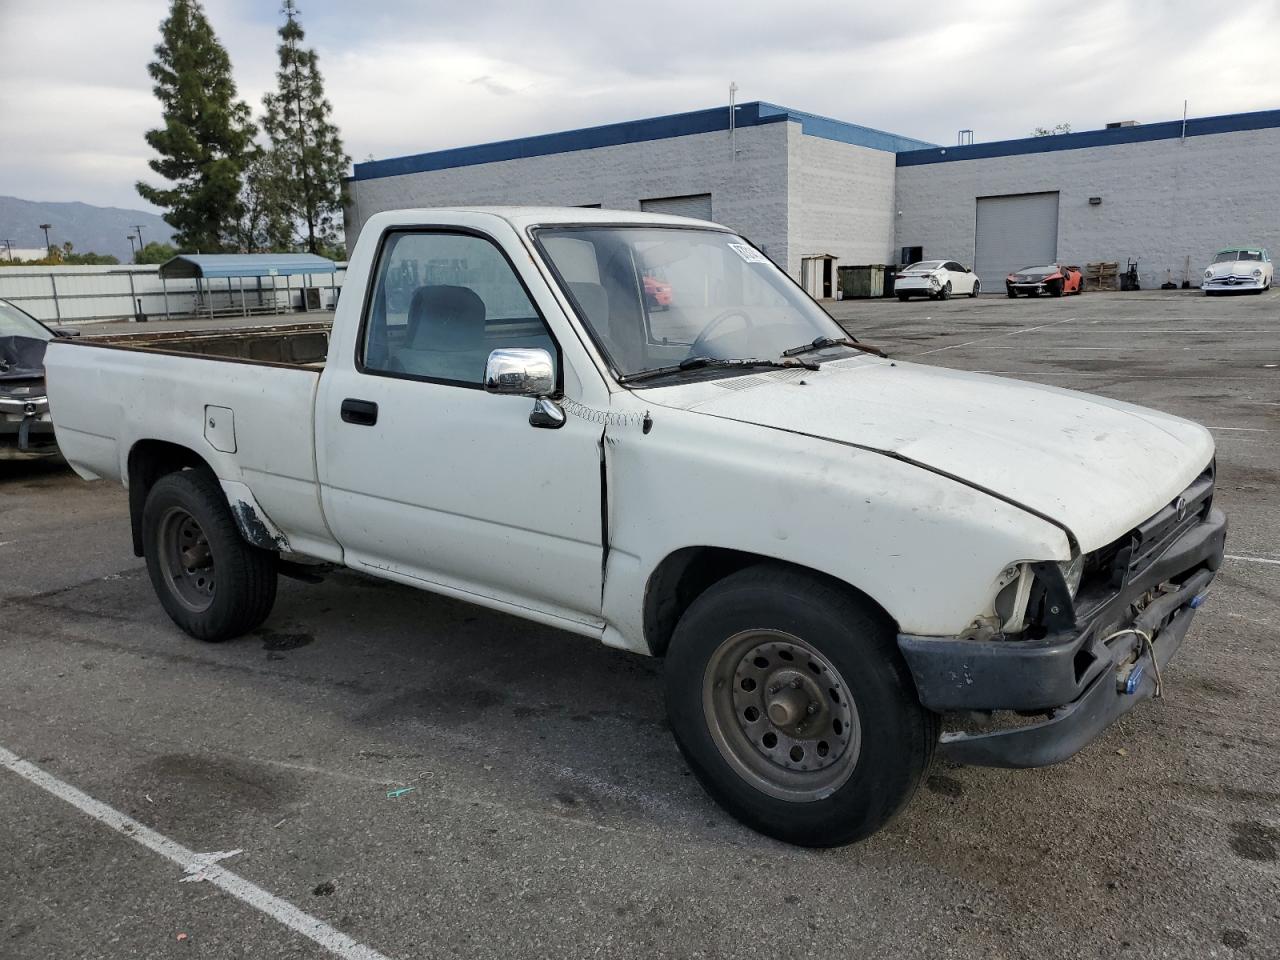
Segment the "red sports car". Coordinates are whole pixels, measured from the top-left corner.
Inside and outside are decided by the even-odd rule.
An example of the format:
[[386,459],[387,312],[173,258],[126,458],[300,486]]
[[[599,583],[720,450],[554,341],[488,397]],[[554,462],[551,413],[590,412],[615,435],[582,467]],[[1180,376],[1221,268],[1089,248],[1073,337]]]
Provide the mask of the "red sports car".
[[644,295],[649,306],[653,308],[666,309],[670,307],[673,300],[672,287],[670,283],[646,274],[643,278]]
[[1083,277],[1079,267],[1054,264],[1025,267],[1006,276],[1006,288],[1008,297],[1013,298],[1021,294],[1034,297],[1044,293],[1057,297],[1067,294],[1080,294],[1083,288]]

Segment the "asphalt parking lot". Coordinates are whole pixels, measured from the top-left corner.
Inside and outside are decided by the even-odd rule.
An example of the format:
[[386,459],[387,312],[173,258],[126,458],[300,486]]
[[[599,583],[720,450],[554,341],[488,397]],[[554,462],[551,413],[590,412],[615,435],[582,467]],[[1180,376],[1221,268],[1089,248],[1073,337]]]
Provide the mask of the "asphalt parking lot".
[[[1165,674],[1165,699],[1145,703],[1070,762],[1035,772],[937,766],[911,807],[887,829],[863,844],[824,853],[790,848],[738,827],[700,791],[665,730],[657,663],[447,599],[341,572],[318,586],[282,580],[278,605],[263,631],[227,645],[203,645],[179,633],[156,604],[143,565],[131,555],[124,491],[79,481],[62,465],[0,463],[0,747],[192,851],[242,851],[223,862],[240,877],[346,935],[370,957],[1277,957],[1280,947],[1280,290],[1261,296],[1209,299],[1191,292],[1086,295],[1069,299],[841,302],[831,308],[849,329],[897,357],[1083,389],[1181,414],[1211,426],[1218,443],[1218,500],[1232,519],[1228,560],[1182,651]],[[0,957],[331,957],[272,914],[205,882],[180,883],[182,868],[0,765]]]

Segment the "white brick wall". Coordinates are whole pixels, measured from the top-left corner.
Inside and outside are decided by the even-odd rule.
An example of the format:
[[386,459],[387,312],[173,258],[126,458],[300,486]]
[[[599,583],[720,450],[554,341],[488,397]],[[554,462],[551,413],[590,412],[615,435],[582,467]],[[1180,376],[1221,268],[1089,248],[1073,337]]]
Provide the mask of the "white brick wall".
[[736,163],[727,131],[708,133],[404,175],[351,182],[346,227],[348,244],[354,244],[360,226],[374,213],[390,209],[422,206],[520,204],[573,206],[597,203],[608,209],[638,210],[642,199],[711,193],[714,219],[747,236],[780,264],[788,263],[788,139],[794,123],[781,122],[738,129]]
[[818,254],[835,254],[838,264],[847,265],[896,262],[890,255],[893,246],[896,154],[801,134],[798,124],[787,124],[793,128],[789,146],[790,168],[790,217],[789,228],[790,272],[798,277],[800,257]]
[[[1058,257],[1063,262],[1117,261],[1123,270],[1127,258],[1137,258],[1143,287],[1158,287],[1170,269],[1179,284],[1189,256],[1191,283],[1196,284],[1216,249],[1233,244],[1256,244],[1280,251],[1280,128],[1119,145],[897,168],[897,221],[894,246],[923,245],[926,258],[948,257],[972,264],[975,244],[974,225],[977,197],[1043,191],[1060,191]],[[1088,205],[1091,195],[1103,198],[1100,206]]]

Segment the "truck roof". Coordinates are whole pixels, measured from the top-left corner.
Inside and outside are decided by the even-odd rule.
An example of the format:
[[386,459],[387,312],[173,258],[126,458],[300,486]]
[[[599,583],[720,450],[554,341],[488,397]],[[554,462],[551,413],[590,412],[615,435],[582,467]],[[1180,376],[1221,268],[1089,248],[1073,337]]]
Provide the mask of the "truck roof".
[[707,221],[671,215],[628,210],[575,207],[533,206],[457,206],[453,207],[415,208],[386,211],[370,216],[370,222],[383,219],[421,220],[427,223],[442,214],[478,214],[494,216],[505,220],[517,228],[554,224],[615,224],[703,226],[726,229],[720,225]]

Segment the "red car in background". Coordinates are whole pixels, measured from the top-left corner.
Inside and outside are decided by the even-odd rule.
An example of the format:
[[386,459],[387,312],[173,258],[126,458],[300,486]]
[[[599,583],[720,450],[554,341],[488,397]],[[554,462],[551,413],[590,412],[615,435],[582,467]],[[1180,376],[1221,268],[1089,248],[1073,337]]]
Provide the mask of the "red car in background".
[[1080,294],[1083,288],[1083,275],[1078,267],[1055,264],[1026,267],[1008,275],[1006,279],[1007,297],[1014,298],[1020,294],[1034,297],[1044,293],[1057,297],[1067,294]]
[[643,278],[644,295],[647,304],[652,308],[666,309],[670,307],[673,301],[672,287],[670,283],[646,274]]

